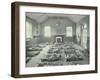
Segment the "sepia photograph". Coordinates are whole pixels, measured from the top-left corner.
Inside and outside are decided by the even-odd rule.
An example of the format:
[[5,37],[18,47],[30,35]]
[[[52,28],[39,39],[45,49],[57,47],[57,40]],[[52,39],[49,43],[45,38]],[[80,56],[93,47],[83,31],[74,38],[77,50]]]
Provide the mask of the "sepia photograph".
[[90,26],[89,21],[89,15],[75,14],[66,14],[42,13],[26,12],[25,15],[25,33],[26,51],[26,67],[39,67],[52,66],[75,65],[84,65],[89,64],[90,51],[89,47],[90,35],[89,37],[90,29],[89,31]]

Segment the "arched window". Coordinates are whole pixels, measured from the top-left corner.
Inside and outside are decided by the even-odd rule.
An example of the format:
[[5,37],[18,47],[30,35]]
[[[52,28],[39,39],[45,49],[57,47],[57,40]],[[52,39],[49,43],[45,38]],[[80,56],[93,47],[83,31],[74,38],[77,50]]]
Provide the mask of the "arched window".
[[49,26],[45,26],[44,29],[44,36],[47,37],[51,37],[51,27]]

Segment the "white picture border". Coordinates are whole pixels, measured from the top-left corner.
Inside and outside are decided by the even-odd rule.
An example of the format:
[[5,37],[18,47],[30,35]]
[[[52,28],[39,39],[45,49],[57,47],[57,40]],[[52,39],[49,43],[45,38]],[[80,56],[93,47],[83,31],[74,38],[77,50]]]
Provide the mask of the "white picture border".
[[[81,9],[66,8],[62,8],[46,7],[30,6],[20,6],[19,8],[20,12],[19,15],[20,13],[19,20],[20,22],[19,27],[20,33],[19,38],[20,36],[19,50],[20,48],[19,55],[19,60],[20,58],[19,65],[20,65],[19,68],[20,69],[19,72],[20,76],[22,74],[33,74],[48,73],[63,72],[69,72],[80,71],[84,71],[95,70],[95,10]],[[90,17],[90,64],[88,65],[73,65],[61,66],[45,67],[26,67],[25,64],[26,64],[25,61],[26,56],[25,49],[25,13],[27,12],[37,12],[41,13],[39,12],[44,13],[53,13],[68,14],[76,14],[89,15]]]

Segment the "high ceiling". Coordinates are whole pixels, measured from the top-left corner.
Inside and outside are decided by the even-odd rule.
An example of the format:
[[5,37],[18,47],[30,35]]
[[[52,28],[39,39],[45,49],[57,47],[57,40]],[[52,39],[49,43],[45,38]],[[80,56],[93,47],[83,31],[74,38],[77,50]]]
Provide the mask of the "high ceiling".
[[27,16],[37,21],[38,22],[42,22],[48,18],[49,17],[61,17],[65,18],[65,17],[70,19],[72,21],[76,23],[78,22],[83,18],[87,16],[88,15],[82,15],[68,14],[51,14],[47,13],[49,14],[45,13],[35,13],[30,12],[26,13],[26,15]]

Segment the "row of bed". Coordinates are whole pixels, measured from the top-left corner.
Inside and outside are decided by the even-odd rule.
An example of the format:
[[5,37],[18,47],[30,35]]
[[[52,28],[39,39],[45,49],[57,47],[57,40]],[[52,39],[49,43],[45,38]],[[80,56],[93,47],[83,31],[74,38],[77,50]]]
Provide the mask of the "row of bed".
[[52,46],[48,51],[47,55],[41,59],[41,62],[37,65],[40,66],[52,66],[57,65],[55,66],[60,65],[67,65],[65,64],[70,65],[75,64],[77,63],[72,63],[72,61],[80,61],[85,59],[85,56],[82,54],[86,54],[84,52],[84,50],[80,50],[75,48],[75,46],[74,48],[72,44],[67,45],[69,44],[55,44],[53,45]]
[[39,53],[40,55],[40,53],[42,50],[46,45],[47,44],[36,44],[33,46],[27,46],[26,49],[26,63],[28,63],[31,59],[33,57],[37,56]]
[[[60,44],[52,44],[51,48],[49,49],[45,56],[40,59],[41,61],[37,63],[37,66],[55,66],[59,65],[57,66],[64,65],[74,65],[79,63],[73,63],[73,61],[81,61],[85,59],[85,54],[88,53],[84,50],[79,49],[73,46],[75,44],[73,43],[62,43]],[[32,46],[27,46],[26,49],[26,63],[28,63],[31,59],[32,58],[38,56],[43,49],[44,48],[49,44],[43,43],[45,44],[39,44]]]

